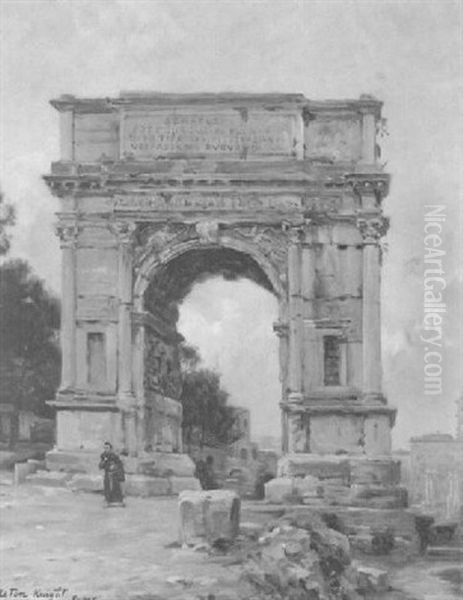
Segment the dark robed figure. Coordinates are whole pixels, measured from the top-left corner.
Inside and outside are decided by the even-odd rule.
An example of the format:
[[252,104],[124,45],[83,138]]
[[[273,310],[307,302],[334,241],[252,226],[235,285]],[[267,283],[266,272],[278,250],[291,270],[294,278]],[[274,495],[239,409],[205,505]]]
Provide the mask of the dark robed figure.
[[117,454],[113,451],[112,446],[109,442],[105,442],[104,446],[104,450],[100,458],[99,468],[104,470],[104,493],[106,502],[108,505],[115,504],[123,504],[123,496],[121,487],[121,483],[125,480],[124,468],[121,460]]

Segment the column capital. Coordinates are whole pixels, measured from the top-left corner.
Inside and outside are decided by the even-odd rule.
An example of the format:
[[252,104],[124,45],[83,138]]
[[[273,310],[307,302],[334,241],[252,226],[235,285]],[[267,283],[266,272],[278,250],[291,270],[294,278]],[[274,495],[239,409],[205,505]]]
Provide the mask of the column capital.
[[379,205],[384,197],[388,196],[390,181],[390,175],[385,173],[367,174],[359,174],[353,173],[345,176],[346,183],[361,200],[367,197],[373,197],[376,205]]
[[303,224],[294,225],[285,221],[282,224],[282,229],[287,235],[290,242],[294,244],[301,244],[304,238],[305,229]]
[[376,216],[372,217],[362,217],[357,219],[357,226],[363,238],[364,245],[377,245],[382,237],[388,232],[390,222],[388,217],[380,216]]
[[61,248],[74,248],[80,229],[76,223],[70,223],[60,222],[55,225],[55,232],[60,240],[60,244]]
[[129,247],[133,244],[134,240],[134,233],[136,229],[136,223],[129,221],[115,220],[117,221],[110,221],[109,228],[116,238],[120,246],[124,246]]

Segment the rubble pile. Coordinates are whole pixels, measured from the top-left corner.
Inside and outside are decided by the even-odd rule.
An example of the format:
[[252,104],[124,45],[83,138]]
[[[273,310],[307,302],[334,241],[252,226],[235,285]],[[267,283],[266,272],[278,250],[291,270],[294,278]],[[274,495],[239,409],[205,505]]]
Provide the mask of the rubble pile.
[[388,590],[387,572],[381,570],[358,566],[352,561],[349,540],[344,534],[328,526],[316,513],[303,515],[294,513],[284,516],[268,526],[256,540],[256,532],[249,527],[243,529],[250,539],[254,538],[254,544],[247,556],[243,569],[243,580],[249,584],[253,591],[253,600],[263,599],[282,600],[359,600]]

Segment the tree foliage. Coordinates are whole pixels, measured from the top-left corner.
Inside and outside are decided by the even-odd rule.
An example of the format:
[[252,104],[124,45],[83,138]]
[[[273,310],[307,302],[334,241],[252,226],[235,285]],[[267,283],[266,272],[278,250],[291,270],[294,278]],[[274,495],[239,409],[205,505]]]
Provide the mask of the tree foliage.
[[5,202],[3,194],[0,190],[0,256],[5,255],[8,251],[10,247],[10,235],[7,229],[15,224],[15,211],[13,206]]
[[45,403],[53,398],[59,382],[60,372],[60,352],[57,338],[60,316],[59,301],[46,290],[43,282],[33,274],[29,265],[23,260],[11,260],[0,266],[0,373],[2,381],[0,388],[0,402],[14,403],[17,408],[33,410],[38,414],[47,415],[49,410]]
[[235,427],[236,415],[235,409],[227,404],[229,395],[220,385],[220,375],[214,371],[203,368],[198,368],[201,360],[197,349],[187,345],[182,345],[180,351],[182,371],[183,387],[180,399],[183,407],[183,418],[182,422],[183,438],[186,448],[209,446],[217,447],[229,444],[239,438]]

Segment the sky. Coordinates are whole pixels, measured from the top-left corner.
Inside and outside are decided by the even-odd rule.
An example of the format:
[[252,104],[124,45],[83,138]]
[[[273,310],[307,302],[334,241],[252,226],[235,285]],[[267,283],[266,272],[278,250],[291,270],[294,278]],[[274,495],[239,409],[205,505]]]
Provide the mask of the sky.
[[[384,386],[389,403],[399,408],[393,435],[394,446],[404,447],[410,437],[433,431],[455,432],[455,403],[463,390],[462,359],[462,239],[461,183],[462,175],[462,2],[441,0],[397,2],[381,1],[207,1],[1,0],[0,185],[8,200],[17,206],[18,222],[14,232],[11,256],[26,258],[51,288],[59,293],[60,252],[53,228],[57,203],[40,178],[58,158],[58,119],[48,100],[65,93],[81,96],[113,96],[124,90],[187,92],[200,91],[301,92],[311,99],[356,98],[366,92],[384,101],[383,116],[387,119],[389,135],[382,141],[382,160],[392,176],[391,191],[383,206],[391,221],[383,267],[382,292],[382,334]],[[197,285],[183,303],[179,325],[187,340],[199,346],[206,365],[218,369],[234,403],[251,407],[254,434],[280,434],[277,340],[271,329],[277,310],[275,298],[249,281],[232,283],[214,279]],[[443,241],[447,312],[443,324],[443,394],[426,397],[423,392],[424,369],[423,314],[424,215],[427,205],[445,205]]]

